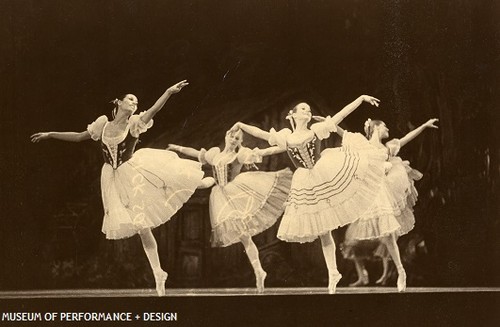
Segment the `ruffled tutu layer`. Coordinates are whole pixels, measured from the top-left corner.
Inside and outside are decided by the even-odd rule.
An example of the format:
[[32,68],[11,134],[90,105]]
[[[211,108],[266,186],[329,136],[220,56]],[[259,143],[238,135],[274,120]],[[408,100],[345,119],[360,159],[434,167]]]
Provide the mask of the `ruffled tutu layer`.
[[415,205],[418,197],[418,193],[414,185],[414,182],[421,179],[423,175],[417,170],[411,168],[408,161],[404,161],[399,157],[392,157],[390,160],[392,167],[387,175],[386,184],[393,202],[393,205],[399,209],[399,215],[396,216],[401,228],[398,234],[402,235],[406,234],[414,228],[415,222],[415,218],[413,212],[413,208]]
[[154,149],[141,149],[134,153],[132,158],[114,170],[108,163],[103,166],[101,176],[101,187],[103,203],[105,212],[102,229],[108,239],[120,239],[132,236],[142,229],[157,227],[170,219],[192,195],[200,183],[204,173],[201,169],[201,164],[195,161],[178,158],[177,154],[170,151]]
[[312,169],[298,168],[294,174],[290,193],[284,215],[279,228],[278,237],[282,240],[301,243],[314,241],[318,236],[354,221],[360,217],[372,204],[379,191],[384,174],[383,165],[387,155],[382,151],[373,149],[361,135],[364,141],[360,140],[356,147],[351,145],[338,148],[326,149],[321,153],[321,157]]
[[418,193],[414,185],[414,182],[421,179],[423,175],[418,171],[410,167],[408,161],[404,161],[399,157],[391,157],[389,161],[392,165],[386,177],[386,182],[390,195],[395,206],[399,207],[402,210],[408,207],[412,208],[416,204]]
[[284,211],[284,204],[291,186],[292,173],[288,168],[275,172],[247,172],[239,174],[235,179],[224,186],[217,185],[213,187],[210,197],[210,215],[212,227],[212,233],[211,240],[212,246],[227,246],[239,242],[242,235],[254,236],[269,228],[274,224]]
[[384,182],[378,193],[375,197],[375,200],[369,208],[369,209],[364,212],[359,219],[349,225],[346,231],[346,241],[374,239],[390,235],[390,234],[400,232],[401,226],[396,217],[401,214],[399,208],[394,206],[389,193],[386,182]]

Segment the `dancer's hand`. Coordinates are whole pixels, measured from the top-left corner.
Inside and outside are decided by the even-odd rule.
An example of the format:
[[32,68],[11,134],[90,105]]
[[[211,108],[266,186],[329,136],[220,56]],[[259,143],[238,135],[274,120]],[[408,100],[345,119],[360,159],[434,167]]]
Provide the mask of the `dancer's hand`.
[[174,94],[180,92],[182,88],[190,84],[186,81],[188,80],[184,80],[175,84],[169,88],[168,87],[168,92],[169,90],[170,94]]
[[234,133],[241,129],[241,122],[239,122],[235,123],[229,130],[228,133]]
[[42,140],[46,140],[50,138],[50,136],[48,132],[38,132],[40,133],[36,133],[32,135],[31,136],[31,142],[36,143],[37,143]]
[[424,124],[424,127],[429,128],[437,128],[435,129],[440,128],[434,124],[440,120],[435,118],[434,118],[429,120]]
[[368,103],[374,106],[379,107],[380,100],[374,97],[367,95],[362,95],[361,97],[363,101]]

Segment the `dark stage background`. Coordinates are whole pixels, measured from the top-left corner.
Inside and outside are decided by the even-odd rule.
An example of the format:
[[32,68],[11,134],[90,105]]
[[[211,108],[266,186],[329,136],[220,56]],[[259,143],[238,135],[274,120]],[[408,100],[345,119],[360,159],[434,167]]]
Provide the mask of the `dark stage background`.
[[[498,92],[499,6],[492,1],[404,1],[363,0],[335,1],[82,1],[0,0],[0,41],[1,154],[0,289],[151,287],[153,278],[138,239],[106,242],[100,230],[103,215],[99,195],[100,152],[94,141],[75,144],[53,141],[31,144],[28,136],[37,131],[82,131],[99,116],[112,111],[107,102],[124,93],[135,93],[144,111],[172,84],[186,78],[191,85],[171,99],[155,119],[155,126],[142,136],[140,146],[163,147],[172,142],[198,147],[218,146],[226,129],[239,120],[263,126],[285,127],[284,113],[295,101],[308,100],[319,114],[333,114],[361,94],[374,95],[383,101],[377,111],[364,105],[341,125],[359,133],[367,117],[385,119],[393,137],[400,137],[429,118],[440,118],[439,130],[428,130],[404,149],[401,155],[425,175],[417,185],[420,195],[416,209],[417,229],[400,242],[410,278],[408,286],[499,286],[498,147],[498,110],[495,96]],[[179,216],[158,230],[161,258],[172,277],[169,287],[199,287],[252,286],[252,274],[240,244],[228,249],[210,249],[206,239],[209,228],[205,193],[199,192]],[[326,286],[326,272],[318,244],[296,246],[275,241],[272,232],[257,238],[258,247],[270,253],[264,267],[271,271],[271,286]],[[346,286],[353,267],[339,256]],[[289,163],[284,156],[265,164],[273,169]],[[375,263],[368,267],[376,273],[379,266]],[[342,230],[334,234],[341,243]],[[189,231],[200,231],[190,240]]]

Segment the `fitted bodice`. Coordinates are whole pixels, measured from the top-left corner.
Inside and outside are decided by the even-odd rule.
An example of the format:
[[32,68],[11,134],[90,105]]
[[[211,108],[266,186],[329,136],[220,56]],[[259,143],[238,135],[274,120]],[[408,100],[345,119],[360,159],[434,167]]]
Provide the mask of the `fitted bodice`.
[[217,184],[221,186],[225,186],[235,178],[239,174],[241,169],[241,165],[235,157],[233,160],[228,163],[219,162],[213,165],[211,165],[213,173],[213,176]]
[[134,152],[136,145],[138,141],[138,137],[132,136],[130,132],[128,126],[124,133],[115,137],[105,137],[104,134],[105,127],[103,130],[100,144],[102,150],[104,162],[110,164],[115,170],[122,164],[129,160],[132,156]]
[[297,145],[287,144],[287,152],[292,162],[296,168],[300,167],[309,169],[313,168],[315,164],[320,157],[321,149],[321,140],[318,139],[316,135],[310,140]]

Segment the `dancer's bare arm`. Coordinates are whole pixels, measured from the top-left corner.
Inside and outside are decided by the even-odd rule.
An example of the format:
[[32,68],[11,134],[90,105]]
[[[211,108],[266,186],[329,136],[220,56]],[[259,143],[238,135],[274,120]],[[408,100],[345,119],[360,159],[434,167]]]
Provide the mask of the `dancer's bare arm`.
[[241,122],[236,122],[238,123],[234,124],[230,131],[234,131],[234,132],[240,129],[249,134],[253,136],[264,140],[269,141],[270,135],[272,135],[268,132],[261,129],[257,127],[246,124]]
[[194,158],[198,158],[200,154],[200,151],[196,149],[189,147],[184,147],[179,145],[173,144],[169,144],[167,148],[165,149],[169,150],[179,152],[186,155]]
[[260,156],[267,156],[282,153],[286,151],[286,149],[281,148],[277,146],[274,146],[263,149],[258,149],[257,152]]
[[380,102],[380,100],[374,97],[367,95],[362,95],[346,106],[336,114],[332,117],[336,124],[339,124],[344,119],[351,113],[355,110],[364,102],[366,102],[376,107],[378,107]]
[[167,89],[160,98],[156,101],[154,105],[150,108],[141,116],[141,120],[145,123],[147,123],[162,109],[164,105],[170,97],[172,95],[177,93],[181,91],[181,89],[189,84],[186,80],[177,83]]
[[433,128],[437,129],[439,127],[435,125],[439,120],[435,118],[429,120],[425,123],[420,126],[407,134],[400,140],[401,147],[405,145],[409,142],[411,141],[419,135],[427,128]]
[[87,140],[91,138],[90,132],[86,131],[81,132],[40,132],[33,134],[30,138],[33,143],[37,143],[43,140],[54,139],[63,141],[74,142],[79,142]]

